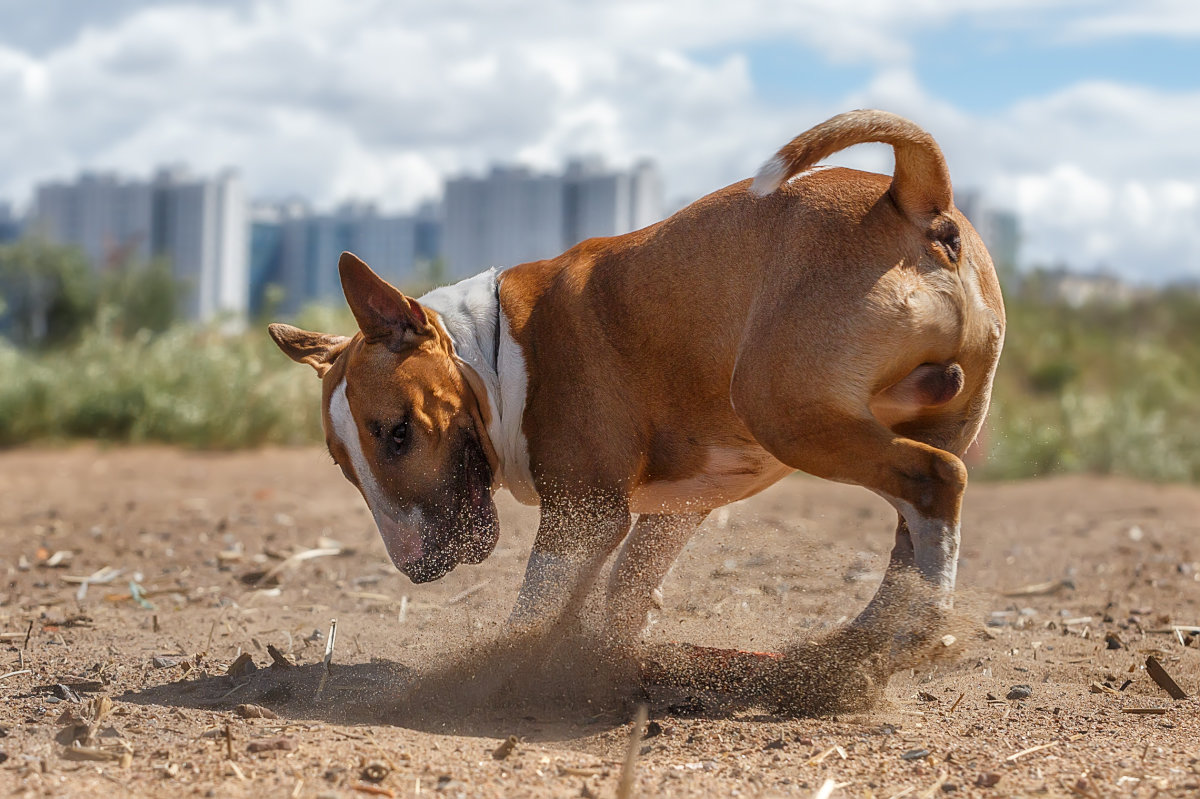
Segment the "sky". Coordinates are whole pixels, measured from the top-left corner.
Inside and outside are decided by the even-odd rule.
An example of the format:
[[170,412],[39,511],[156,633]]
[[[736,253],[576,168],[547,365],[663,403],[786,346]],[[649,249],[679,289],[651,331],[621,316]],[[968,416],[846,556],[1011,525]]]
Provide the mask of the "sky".
[[[946,153],[957,191],[981,191],[990,204],[1019,214],[1023,264],[1107,270],[1134,281],[1200,280],[1200,3],[1193,0],[751,0],[540,0],[264,0],[181,2],[170,0],[0,0],[0,198],[24,206],[35,183],[93,168],[144,178],[159,164],[185,162],[198,172],[239,167],[252,196],[271,200],[303,196],[323,208],[348,199],[373,200],[385,209],[404,210],[440,194],[443,178],[504,162],[557,170],[570,155],[600,155],[620,167],[646,156],[659,163],[673,205],[746,177],[794,135],[840,111],[873,106],[905,115],[932,132]],[[870,145],[837,154],[830,162],[884,172],[892,169],[889,149]]]

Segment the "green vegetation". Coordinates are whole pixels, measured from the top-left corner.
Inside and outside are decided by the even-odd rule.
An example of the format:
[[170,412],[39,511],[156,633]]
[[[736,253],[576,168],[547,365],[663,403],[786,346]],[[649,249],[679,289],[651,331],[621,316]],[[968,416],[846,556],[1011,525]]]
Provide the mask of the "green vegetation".
[[978,471],[988,477],[1023,477],[1076,471],[1121,474],[1161,480],[1200,481],[1200,292],[1168,289],[1124,304],[1094,303],[1075,308],[1017,293],[1007,297],[1008,333],[996,381],[987,433],[982,442],[988,458]]
[[[162,442],[200,448],[240,448],[270,443],[293,444],[320,441],[318,384],[312,371],[288,361],[266,336],[264,319],[240,333],[228,333],[228,324],[199,328],[172,322],[178,290],[162,267],[127,268],[89,284],[73,254],[43,247],[30,262],[34,273],[69,288],[56,313],[46,314],[42,340],[32,343],[20,287],[32,285],[15,266],[14,248],[0,247],[0,330],[26,345],[19,348],[0,335],[0,446],[88,438],[119,442]],[[1028,281],[1026,291],[1009,291],[1007,340],[995,386],[991,417],[981,444],[986,457],[973,468],[988,478],[1017,478],[1075,471],[1124,474],[1159,480],[1200,481],[1200,293],[1172,289],[1123,303],[1093,303],[1077,308],[1040,298],[1035,281]],[[295,322],[310,329],[347,333],[355,328],[348,312],[312,309]]]

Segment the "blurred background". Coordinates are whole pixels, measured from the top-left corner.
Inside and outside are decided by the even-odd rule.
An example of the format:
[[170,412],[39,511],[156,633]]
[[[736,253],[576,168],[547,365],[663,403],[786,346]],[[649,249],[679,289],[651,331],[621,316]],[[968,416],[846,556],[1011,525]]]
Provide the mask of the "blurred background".
[[[0,447],[80,438],[221,448],[320,441],[318,391],[311,374],[276,352],[262,325],[278,319],[337,333],[354,330],[337,288],[336,254],[350,248],[412,294],[494,266],[554,255],[580,239],[639,228],[726,184],[748,177],[789,138],[840,111],[875,106],[908,116],[933,133],[946,151],[959,205],[984,235],[1003,278],[1010,322],[991,418],[971,465],[981,476],[1011,478],[1080,470],[1179,481],[1200,481],[1200,82],[1200,5],[1183,0],[1138,3],[1012,0],[656,2],[544,2],[456,0],[441,3],[281,0],[227,2],[0,0],[0,433]],[[889,173],[890,149],[868,145],[834,156],[838,164]]]

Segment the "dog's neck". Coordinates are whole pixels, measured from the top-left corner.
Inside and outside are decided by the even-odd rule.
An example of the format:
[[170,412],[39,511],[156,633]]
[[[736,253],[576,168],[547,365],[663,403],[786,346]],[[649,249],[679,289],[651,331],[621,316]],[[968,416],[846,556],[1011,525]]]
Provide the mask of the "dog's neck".
[[484,396],[479,399],[488,412],[487,434],[498,462],[493,480],[494,486],[506,486],[520,502],[537,504],[537,495],[530,476],[525,441],[521,428],[525,402],[526,381],[525,362],[519,348],[508,333],[507,320],[501,311],[499,292],[503,269],[493,268],[455,284],[436,289],[419,298],[419,302],[437,312],[446,333],[453,343],[456,356],[477,375],[484,388]]

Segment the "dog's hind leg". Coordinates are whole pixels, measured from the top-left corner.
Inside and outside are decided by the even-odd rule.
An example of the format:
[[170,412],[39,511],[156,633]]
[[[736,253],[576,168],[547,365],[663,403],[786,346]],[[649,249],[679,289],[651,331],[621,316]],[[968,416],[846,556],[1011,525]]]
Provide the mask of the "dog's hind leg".
[[607,592],[606,621],[607,632],[613,643],[623,647],[634,644],[646,625],[648,613],[654,601],[653,597],[688,540],[708,513],[704,511],[684,514],[641,514],[621,549],[611,572]]

